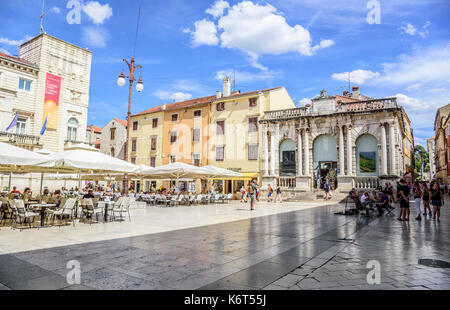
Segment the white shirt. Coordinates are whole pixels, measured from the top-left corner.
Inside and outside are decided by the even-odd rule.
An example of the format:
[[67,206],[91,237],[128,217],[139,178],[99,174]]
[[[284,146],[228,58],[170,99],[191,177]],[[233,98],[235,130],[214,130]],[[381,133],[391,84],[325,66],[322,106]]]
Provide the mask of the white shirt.
[[369,197],[365,195],[362,195],[360,202],[363,203],[367,202],[369,199]]

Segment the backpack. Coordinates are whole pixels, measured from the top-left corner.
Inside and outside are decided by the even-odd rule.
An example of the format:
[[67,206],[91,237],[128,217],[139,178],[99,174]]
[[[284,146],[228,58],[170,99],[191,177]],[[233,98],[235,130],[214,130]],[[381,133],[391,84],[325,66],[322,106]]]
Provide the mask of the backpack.
[[253,187],[251,184],[248,186],[248,190],[247,190],[250,195],[253,195]]

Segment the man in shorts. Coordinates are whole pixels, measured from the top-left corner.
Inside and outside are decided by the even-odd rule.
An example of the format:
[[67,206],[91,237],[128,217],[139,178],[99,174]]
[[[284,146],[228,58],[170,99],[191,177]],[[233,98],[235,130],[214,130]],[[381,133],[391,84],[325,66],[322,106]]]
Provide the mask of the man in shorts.
[[254,178],[252,181],[253,182],[249,182],[247,192],[249,193],[250,197],[250,205],[251,211],[253,211],[257,194],[258,187]]
[[401,209],[399,218],[397,218],[397,220],[402,221],[409,221],[410,210],[409,209],[409,199],[410,189],[408,185],[406,184],[405,180],[401,179],[399,183],[400,185],[398,189],[397,190],[399,195],[400,201],[400,205]]

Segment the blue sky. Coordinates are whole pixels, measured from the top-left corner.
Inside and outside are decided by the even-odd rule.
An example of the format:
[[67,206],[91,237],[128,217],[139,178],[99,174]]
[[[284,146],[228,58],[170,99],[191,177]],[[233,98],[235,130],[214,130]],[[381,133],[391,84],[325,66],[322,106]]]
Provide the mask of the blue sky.
[[[123,67],[120,59],[133,57],[138,8],[141,3],[141,22],[135,54],[137,62],[143,65],[142,76],[145,87],[143,93],[133,93],[132,113],[136,113],[162,103],[214,94],[222,88],[221,79],[227,73],[236,72],[236,90],[247,91],[284,85],[296,103],[303,104],[324,89],[333,94],[339,94],[348,87],[347,76],[350,71],[351,85],[359,85],[363,94],[374,97],[398,96],[398,102],[405,107],[412,121],[417,143],[423,144],[425,139],[433,135],[433,125],[436,108],[450,102],[450,0],[333,0],[286,0],[246,1],[170,0],[160,1],[78,0],[82,6],[80,24],[67,23],[68,0],[46,0],[47,15],[43,24],[47,33],[93,51],[89,113],[88,122],[102,127],[113,117],[126,118],[127,90],[116,85],[116,80]],[[41,0],[0,0],[0,51],[17,54],[17,44],[39,33]],[[379,23],[369,23],[367,15],[380,17]],[[369,14],[378,2],[380,15]]]

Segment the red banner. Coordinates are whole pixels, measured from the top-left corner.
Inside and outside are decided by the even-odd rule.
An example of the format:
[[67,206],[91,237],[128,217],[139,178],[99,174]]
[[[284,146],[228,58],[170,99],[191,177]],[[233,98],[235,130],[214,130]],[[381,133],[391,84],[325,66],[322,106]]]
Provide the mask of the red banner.
[[58,117],[58,111],[60,95],[61,82],[62,78],[58,76],[47,73],[46,76],[45,92],[44,99],[44,110],[42,123],[44,123],[46,118],[48,117],[47,122],[47,129],[57,129]]

